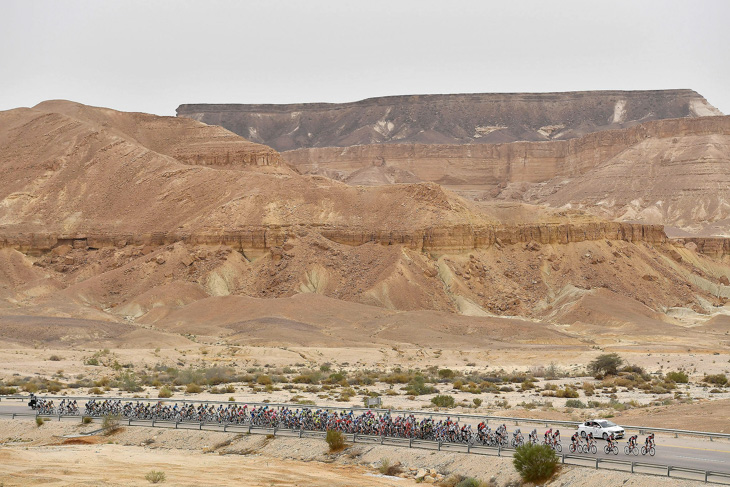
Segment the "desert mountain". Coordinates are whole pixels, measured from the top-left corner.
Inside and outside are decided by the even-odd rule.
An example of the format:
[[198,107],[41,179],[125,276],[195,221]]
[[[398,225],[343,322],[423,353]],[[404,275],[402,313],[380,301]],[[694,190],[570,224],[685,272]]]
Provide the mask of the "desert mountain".
[[[317,175],[303,175],[288,166],[275,150],[248,141],[224,129],[188,119],[127,113],[57,101],[0,113],[0,326],[0,340],[17,346],[29,343],[22,330],[35,330],[38,343],[74,343],[88,335],[101,344],[120,339],[144,345],[159,339],[174,345],[182,336],[201,335],[207,340],[235,343],[377,344],[392,341],[423,345],[424,340],[449,341],[460,347],[519,338],[522,343],[594,343],[602,333],[606,340],[647,341],[648,332],[658,337],[697,336],[697,343],[716,346],[715,331],[696,331],[730,296],[730,267],[713,256],[692,250],[705,247],[669,241],[661,226],[613,222],[575,210],[556,210],[523,202],[467,200],[433,182],[366,187],[350,185]],[[607,320],[607,313],[587,312],[615,305],[627,310]],[[61,331],[49,328],[57,317]]]
[[178,116],[192,118],[209,124],[220,125],[250,140],[268,145],[280,151],[314,147],[345,147],[377,143],[463,144],[527,141],[564,140],[603,130],[627,127],[642,122],[661,119],[718,115],[722,114],[697,93],[691,90],[661,90],[657,91],[604,91],[552,93],[473,94],[396,96],[368,99],[352,103],[321,103],[278,105],[207,104],[184,104],[177,109]]

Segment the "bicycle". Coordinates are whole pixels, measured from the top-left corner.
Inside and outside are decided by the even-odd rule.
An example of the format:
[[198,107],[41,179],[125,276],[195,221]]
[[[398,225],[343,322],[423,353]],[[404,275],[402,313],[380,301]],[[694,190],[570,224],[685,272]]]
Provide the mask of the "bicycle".
[[655,454],[655,447],[653,446],[649,446],[648,449],[646,445],[641,447],[641,454],[644,455],[649,454],[650,456],[654,456]]
[[609,455],[612,451],[615,456],[619,453],[619,449],[617,445],[613,444],[613,445],[606,444],[604,447],[604,453]]

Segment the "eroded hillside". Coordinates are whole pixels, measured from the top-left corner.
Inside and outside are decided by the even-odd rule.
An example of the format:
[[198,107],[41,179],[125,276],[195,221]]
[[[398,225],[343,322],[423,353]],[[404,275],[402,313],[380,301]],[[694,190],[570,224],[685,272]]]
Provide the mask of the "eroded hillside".
[[[159,341],[175,345],[181,336],[202,335],[232,343],[373,344],[395,341],[414,344],[451,339],[455,347],[502,342],[573,344],[618,340],[642,342],[692,336],[706,347],[717,346],[718,330],[706,335],[701,327],[730,296],[730,268],[722,259],[693,251],[699,246],[669,242],[661,226],[607,221],[576,210],[556,210],[524,203],[467,201],[434,182],[371,187],[353,186],[321,176],[303,175],[285,165],[274,150],[249,142],[225,130],[185,119],[123,113],[61,101],[2,113],[0,235],[0,310],[3,341],[20,346],[29,345],[27,330],[35,330],[32,340],[74,344],[88,339],[100,344],[122,341],[142,346]],[[67,319],[61,329],[54,328],[54,317]]]

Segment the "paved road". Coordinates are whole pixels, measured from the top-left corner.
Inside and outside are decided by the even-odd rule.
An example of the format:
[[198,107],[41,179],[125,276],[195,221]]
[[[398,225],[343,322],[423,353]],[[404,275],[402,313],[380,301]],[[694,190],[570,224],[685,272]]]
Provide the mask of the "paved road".
[[[601,440],[597,441],[598,454],[581,454],[585,457],[587,465],[594,464],[596,458],[608,460],[612,459],[658,465],[667,465],[730,474],[730,442],[722,440],[714,440],[692,437],[685,437],[675,438],[669,435],[656,434],[657,453],[654,457],[638,455],[624,455],[625,440],[619,441],[619,455],[603,454],[603,447],[605,443]],[[34,412],[24,402],[4,400],[0,402],[0,413],[30,413]],[[574,430],[569,429],[561,429],[563,453],[568,453],[569,439]],[[519,426],[525,436],[532,430],[533,425],[526,424]],[[222,426],[210,424],[205,426],[205,430],[223,430]],[[181,424],[180,428],[198,429],[197,423]],[[456,445],[446,445],[444,449],[457,450],[461,447]],[[541,438],[546,428],[537,428]],[[516,427],[512,425],[507,427],[512,432]],[[643,437],[639,437],[640,445],[643,441]],[[638,467],[636,471],[646,471]],[[653,469],[653,473],[657,473],[657,469]],[[725,480],[730,484],[730,479]],[[497,426],[492,424],[493,429]]]

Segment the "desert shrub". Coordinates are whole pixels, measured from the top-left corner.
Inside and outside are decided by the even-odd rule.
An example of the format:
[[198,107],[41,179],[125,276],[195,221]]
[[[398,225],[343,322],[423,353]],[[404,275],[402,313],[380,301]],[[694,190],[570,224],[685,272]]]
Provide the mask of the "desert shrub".
[[556,392],[556,396],[562,398],[577,398],[580,396],[579,395],[578,391],[568,386],[565,387],[565,388]]
[[97,395],[101,395],[104,394],[104,391],[98,387],[94,387],[89,390],[89,394]]
[[82,423],[85,424],[90,424],[92,422],[92,418],[88,416],[84,416],[82,419]]
[[475,398],[474,397],[473,402],[475,406],[475,407],[479,407],[482,405],[483,401],[483,400],[479,398]]
[[685,384],[689,382],[688,374],[684,371],[680,370],[673,372],[668,372],[665,377],[666,381],[671,381],[677,383]]
[[444,379],[450,379],[454,377],[455,375],[454,371],[450,369],[442,369],[438,371],[438,374],[439,378]]
[[256,382],[261,385],[270,385],[272,384],[272,380],[270,376],[266,375],[259,375],[257,378]]
[[18,391],[17,388],[11,387],[2,386],[1,388],[0,386],[0,395],[12,395],[17,394]]
[[202,388],[199,384],[191,383],[186,386],[186,392],[189,393],[198,393],[202,392]]
[[166,477],[165,472],[152,470],[145,475],[145,479],[149,481],[151,483],[155,484],[166,481]]
[[435,388],[432,387],[425,384],[425,378],[421,375],[415,375],[411,381],[406,389],[406,393],[410,395],[422,395],[429,394],[437,392]]
[[120,429],[120,419],[119,415],[107,414],[103,418],[102,427],[105,435],[110,435]]
[[471,477],[470,478],[466,478],[457,483],[455,487],[480,487],[484,484],[475,478]]
[[55,355],[51,355],[48,360],[53,361],[60,361],[61,359],[61,357],[57,355],[53,354]]
[[37,416],[35,420],[37,426],[39,427],[43,425],[45,421],[45,419],[41,417]]
[[616,353],[612,353],[608,354],[602,354],[588,364],[588,371],[595,376],[604,375],[616,375],[618,371],[618,367],[623,363],[623,359]]
[[329,429],[331,430],[327,430],[326,437],[326,441],[329,446],[331,452],[339,451],[343,449],[345,444],[345,438],[341,431]]
[[550,479],[556,470],[558,463],[558,458],[554,450],[549,445],[533,445],[529,443],[516,448],[513,459],[513,463],[516,469],[524,481],[536,483]]
[[586,408],[586,404],[585,404],[581,401],[577,399],[568,399],[566,402],[566,407],[572,408],[576,408],[581,409]]
[[585,395],[588,396],[592,396],[594,393],[594,387],[591,383],[587,382],[584,382],[582,386]]
[[38,392],[38,385],[33,382],[29,382],[24,385],[23,386],[23,390],[26,392],[30,393],[34,393]]
[[139,392],[143,390],[137,377],[133,372],[129,371],[125,371],[119,375],[118,381],[118,385],[119,389],[129,392]]
[[728,380],[725,374],[717,374],[713,375],[707,375],[703,378],[703,382],[723,386],[727,384]]
[[173,393],[170,389],[166,387],[162,387],[159,391],[158,394],[158,398],[168,398],[172,397]]
[[438,407],[453,407],[455,403],[454,397],[449,395],[438,395],[431,399],[432,404]]

